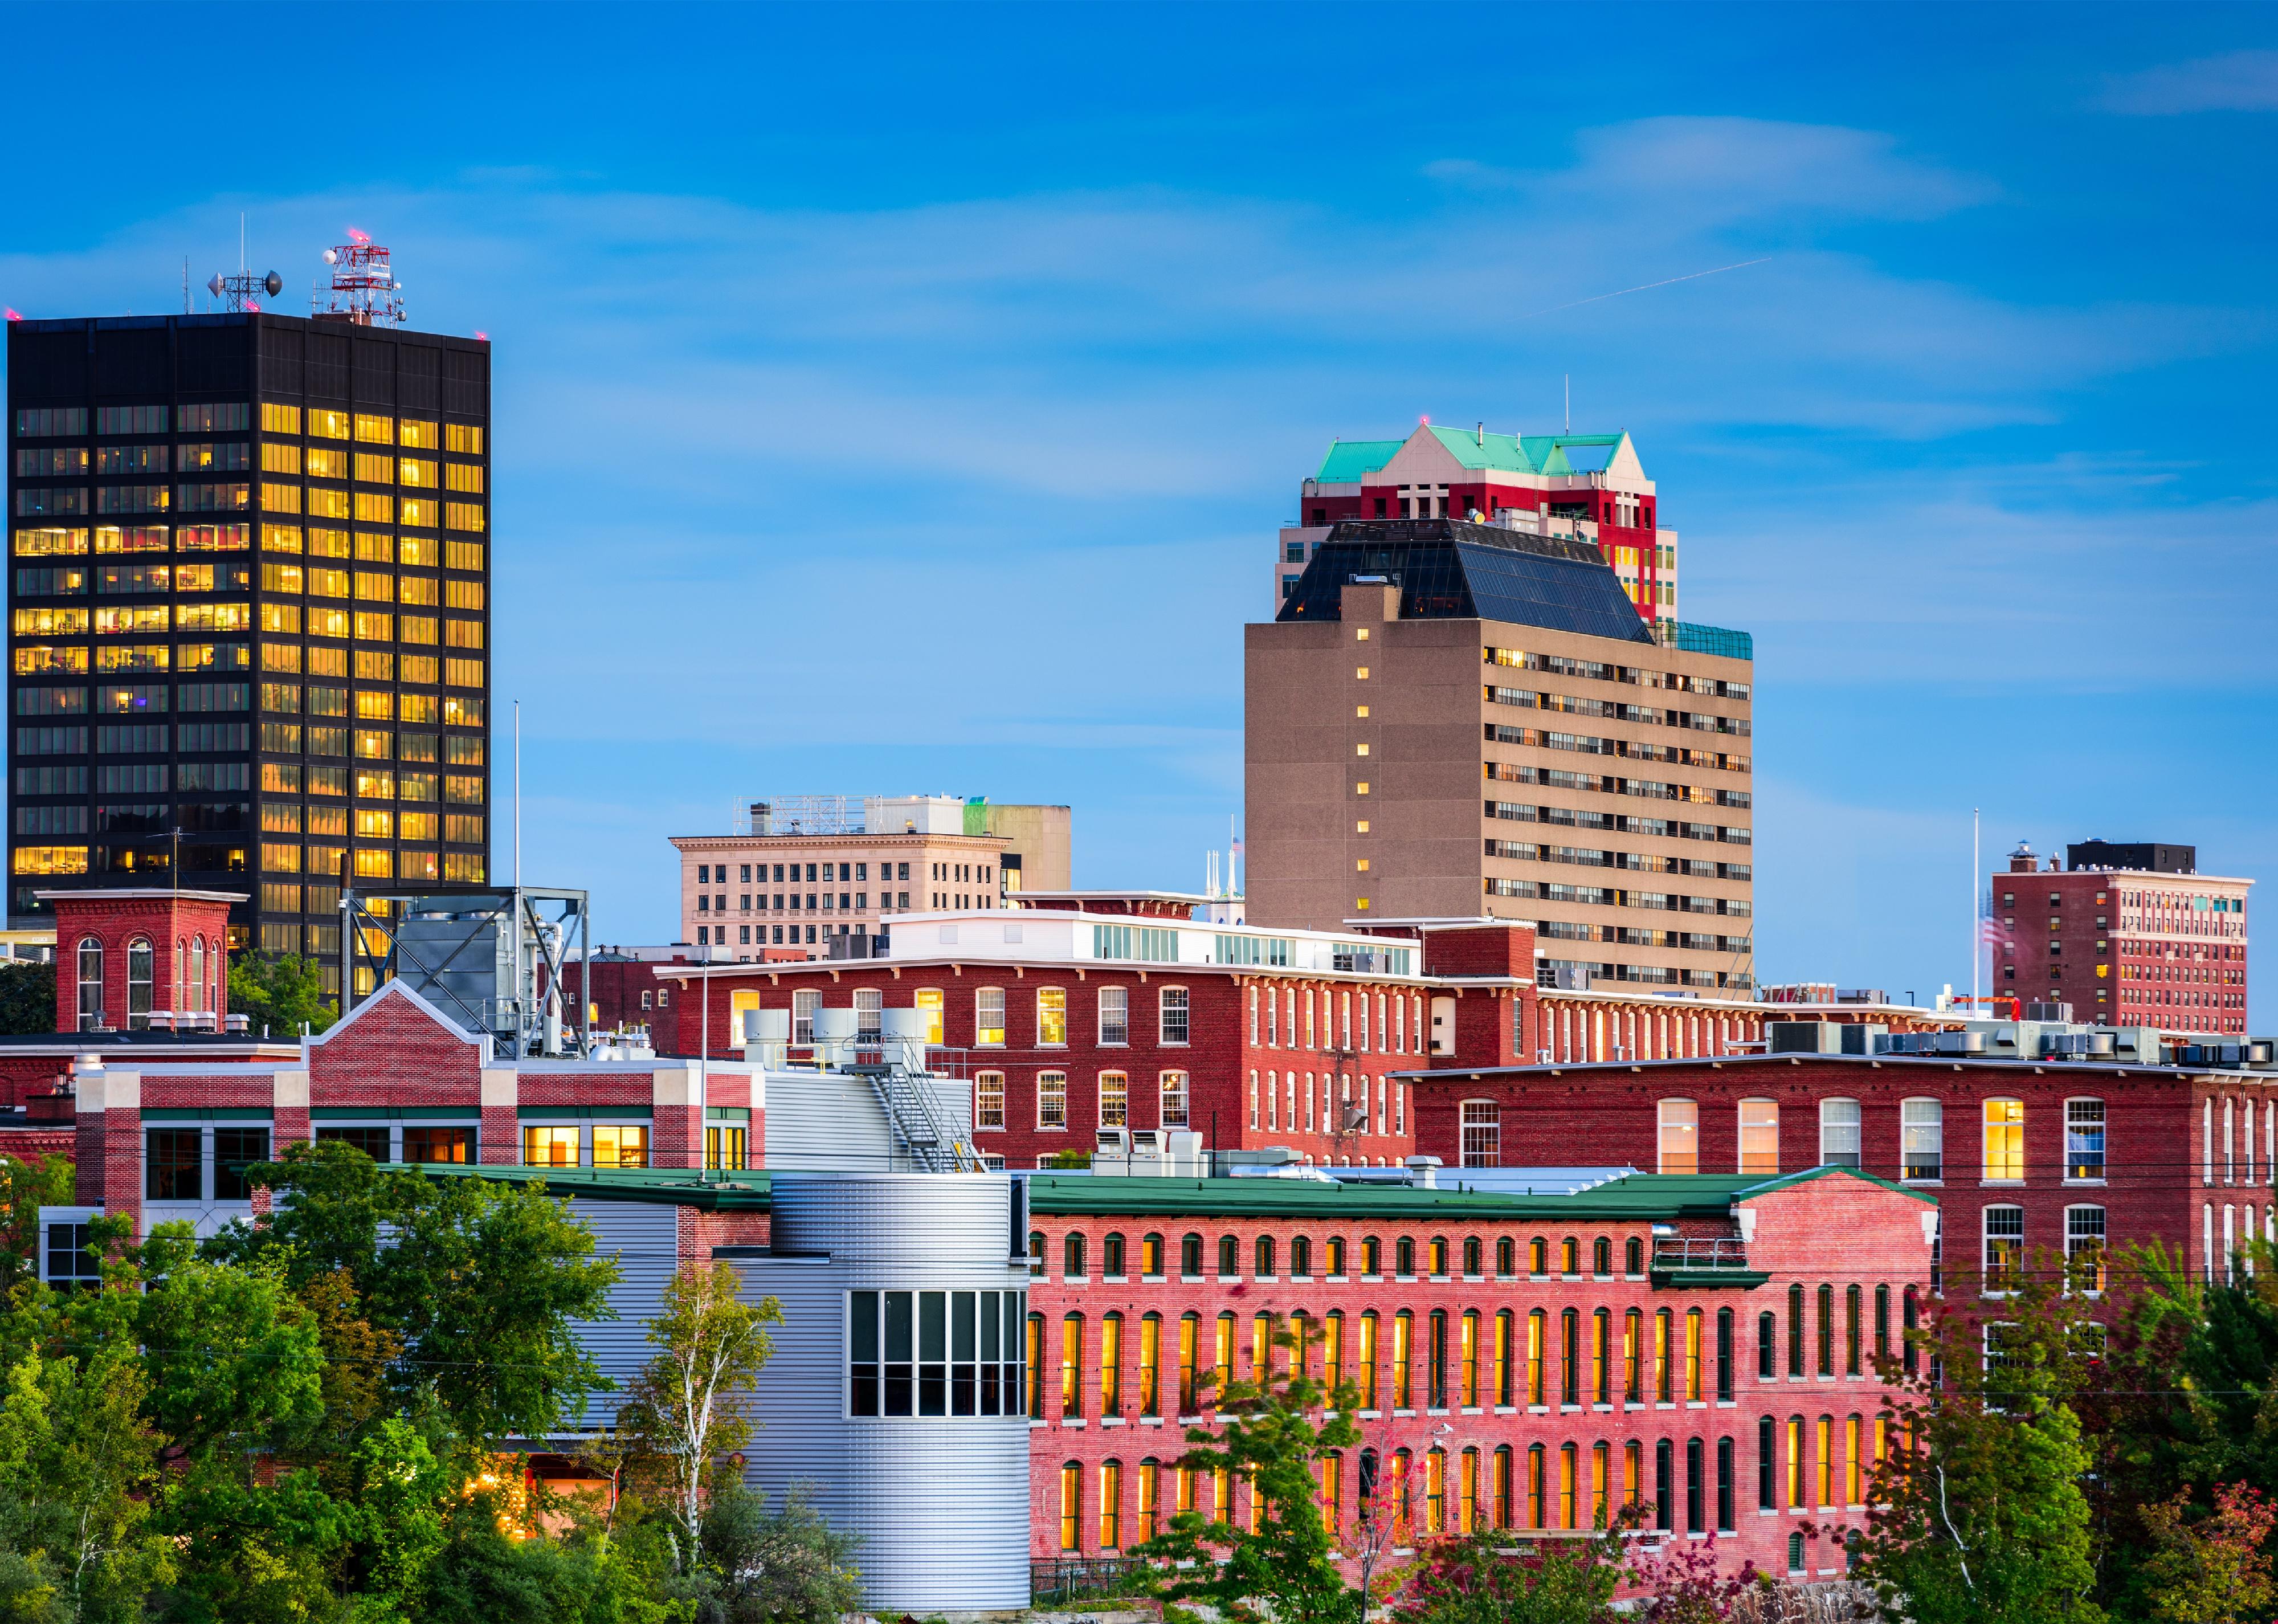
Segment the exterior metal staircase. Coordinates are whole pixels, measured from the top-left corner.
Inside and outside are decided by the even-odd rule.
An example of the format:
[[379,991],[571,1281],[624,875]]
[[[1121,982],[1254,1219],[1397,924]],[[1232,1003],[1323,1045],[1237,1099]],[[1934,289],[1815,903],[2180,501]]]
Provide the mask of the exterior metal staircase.
[[883,1110],[895,1142],[914,1168],[928,1172],[981,1171],[982,1162],[971,1145],[955,1138],[950,1118],[935,1095],[931,1074],[913,1072],[899,1066],[862,1067]]

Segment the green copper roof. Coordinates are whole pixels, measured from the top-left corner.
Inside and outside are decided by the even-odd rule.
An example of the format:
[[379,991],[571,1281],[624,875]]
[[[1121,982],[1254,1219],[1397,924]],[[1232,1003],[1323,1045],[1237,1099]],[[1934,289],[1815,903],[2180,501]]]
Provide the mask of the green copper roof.
[[[1429,432],[1464,469],[1478,471],[1494,471],[1546,476],[1567,475],[1603,471],[1626,438],[1625,434],[1517,435],[1432,425]],[[1319,484],[1357,484],[1366,473],[1383,467],[1406,441],[1403,440],[1334,440],[1314,478]]]
[[1404,442],[1401,440],[1333,440],[1314,479],[1319,483],[1357,484],[1365,472],[1382,467]]

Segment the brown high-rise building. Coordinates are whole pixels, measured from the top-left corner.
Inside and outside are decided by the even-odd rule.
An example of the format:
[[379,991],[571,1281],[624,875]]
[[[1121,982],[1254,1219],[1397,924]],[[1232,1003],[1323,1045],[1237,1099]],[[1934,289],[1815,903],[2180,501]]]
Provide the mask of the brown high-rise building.
[[231,946],[331,959],[338,947],[340,892],[484,884],[488,845],[489,344],[340,318],[301,318],[238,310],[206,315],[11,321],[6,329],[11,545],[10,924],[34,925],[51,916],[42,892],[170,883],[243,894],[231,913]]
[[1442,519],[1339,523],[1319,547],[1273,623],[1246,628],[1246,807],[1249,917],[1308,928],[1485,916],[1534,922],[1541,984],[1573,987],[1621,982],[1736,998],[1752,992],[1751,641],[1745,633],[1673,623],[1658,641],[1595,547],[1574,537]]

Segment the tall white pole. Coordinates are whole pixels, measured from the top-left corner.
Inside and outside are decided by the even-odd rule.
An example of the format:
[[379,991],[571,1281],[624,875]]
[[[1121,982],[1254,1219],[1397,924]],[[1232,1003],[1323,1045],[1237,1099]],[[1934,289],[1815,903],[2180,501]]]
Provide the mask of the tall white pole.
[[517,700],[513,702],[514,756],[513,812],[513,875],[515,887],[519,890],[522,884],[522,815],[519,703]]
[[1983,952],[1980,893],[1982,863],[1980,857],[1980,809],[1973,807],[1973,829],[1971,901],[1971,1001],[1973,1012],[1976,1009],[1980,986],[1980,963]]

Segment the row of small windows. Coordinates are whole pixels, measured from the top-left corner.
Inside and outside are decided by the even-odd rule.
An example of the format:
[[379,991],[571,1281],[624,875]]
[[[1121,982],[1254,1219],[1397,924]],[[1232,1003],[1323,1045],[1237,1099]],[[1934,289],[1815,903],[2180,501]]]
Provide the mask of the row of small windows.
[[[314,408],[274,402],[262,403],[260,430],[265,434],[307,435],[313,438],[447,450],[455,454],[477,456],[483,455],[486,435],[481,425]],[[172,408],[173,432],[195,433],[244,433],[252,427],[250,404],[242,401],[181,404]],[[14,430],[19,438],[86,438],[89,430],[88,407],[18,408]],[[169,407],[157,404],[96,407],[93,430],[97,436],[169,433]]]
[[[1489,1242],[1484,1237],[1395,1237],[1389,1245],[1373,1235],[1351,1245],[1342,1236],[1326,1238],[1317,1253],[1312,1237],[1297,1235],[1286,1243],[1289,1276],[1311,1278],[1317,1260],[1326,1277],[1346,1278],[1353,1263],[1362,1277],[1382,1277],[1387,1260],[1394,1277],[1486,1277]],[[1582,1275],[1585,1242],[1571,1235],[1556,1241],[1540,1235],[1525,1243],[1506,1235],[1493,1241],[1494,1273],[1502,1277],[1518,1277],[1523,1254],[1527,1276]],[[1099,1255],[1104,1278],[1124,1278],[1135,1252],[1123,1234],[1111,1231],[1102,1237]],[[1089,1278],[1089,1240],[1082,1231],[1068,1231],[1060,1239],[1063,1278]],[[1203,1234],[1189,1232],[1179,1240],[1179,1273],[1186,1279],[1202,1279],[1210,1248]],[[1165,1274],[1165,1236],[1149,1232],[1135,1242],[1136,1275],[1158,1278]],[[1260,1235],[1250,1245],[1255,1276],[1278,1278],[1277,1261],[1283,1254],[1278,1237]],[[1216,1277],[1241,1278],[1242,1248],[1236,1236],[1224,1235],[1215,1243]],[[1616,1240],[1601,1235],[1588,1243],[1589,1273],[1603,1279],[1615,1275]],[[1634,1235],[1621,1244],[1622,1273],[1640,1277],[1647,1268],[1646,1242]],[[1032,1275],[1044,1274],[1044,1234],[1035,1230],[1029,1237]]]
[[[1735,1311],[1567,1308],[1558,1311],[1410,1310],[1253,1314],[1246,1323],[1234,1313],[1137,1315],[1134,1360],[1131,1321],[1120,1311],[1062,1317],[1057,1348],[1046,1348],[1043,1316],[1030,1316],[1030,1414],[1036,1420],[1120,1414],[1199,1416],[1235,1382],[1261,1383],[1295,1374],[1319,1380],[1332,1395],[1349,1383],[1359,1412],[1676,1404],[1733,1403],[1739,1370]],[[1808,1317],[1814,1294],[1793,1285],[1787,1306],[1785,1376],[1862,1379],[1892,1364],[1915,1368],[1919,1301],[1910,1286],[1894,1299],[1890,1285],[1854,1286],[1817,1288],[1816,1323]],[[1758,1315],[1754,1374],[1762,1383],[1782,1380],[1779,1315],[1768,1309]],[[1284,1329],[1294,1337],[1294,1348],[1275,1341]]]
[[[1981,1178],[1990,1182],[2022,1182],[2027,1176],[2025,1149],[2026,1106],[2021,1099],[1997,1098],[1981,1101]],[[1940,1182],[1946,1173],[1944,1148],[1945,1104],[1935,1099],[1910,1099],[1900,1102],[1900,1178],[1915,1182]],[[2064,1179],[2078,1182],[2101,1182],[2106,1171],[2106,1107],[2101,1099],[2075,1099],[2064,1102]],[[1747,1099],[1736,1103],[1737,1171],[1743,1174],[1777,1174],[1781,1171],[1780,1106],[1771,1099]],[[1702,1170],[1700,1150],[1701,1106],[1692,1099],[1670,1099],[1657,1102],[1657,1169],[1663,1174],[1694,1174]],[[1855,1099],[1829,1099],[1818,1102],[1819,1166],[1861,1167],[1862,1107]],[[1483,1156],[1495,1145],[1496,1120],[1492,1101],[1471,1101],[1464,1104],[1465,1165],[1495,1165],[1471,1161],[1475,1144]]]
[[[1467,1536],[1491,1528],[1579,1530],[1607,1528],[1627,1513],[1663,1532],[1708,1533],[1735,1531],[1740,1470],[1737,1439],[1656,1439],[1648,1483],[1643,1441],[1456,1449],[1361,1451],[1357,1459],[1355,1517],[1364,1530],[1376,1517],[1387,1520],[1392,1546],[1405,1551],[1418,1536]],[[1257,1531],[1268,1510],[1261,1496],[1231,1474],[1149,1457],[1137,1462],[1127,1506],[1126,1464],[1112,1458],[1092,1468],[1071,1459],[1059,1471],[1059,1544],[1064,1552],[1118,1551],[1154,1537],[1174,1514],[1193,1513]],[[1759,1422],[1756,1466],[1758,1509],[1835,1512],[1863,1508],[1877,1466],[1890,1456],[1894,1436],[1884,1419],[1855,1414]],[[1314,1463],[1319,1504],[1334,1544],[1348,1538],[1344,1454],[1331,1451]],[[1793,1576],[1805,1572],[1808,1536],[1798,1531],[1787,1542],[1787,1567]]]

